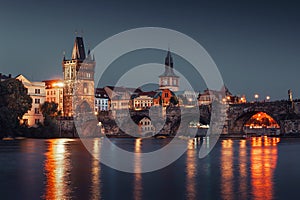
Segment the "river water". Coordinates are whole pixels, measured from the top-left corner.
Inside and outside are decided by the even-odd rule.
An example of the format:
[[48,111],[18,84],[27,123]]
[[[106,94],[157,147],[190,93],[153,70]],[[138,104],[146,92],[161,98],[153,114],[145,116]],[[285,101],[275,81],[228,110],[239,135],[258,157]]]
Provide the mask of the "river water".
[[[142,174],[138,173],[132,174],[118,171],[110,168],[100,163],[89,154],[79,139],[54,139],[46,140],[28,139],[16,141],[0,141],[0,185],[1,199],[137,199],[263,199],[300,199],[300,139],[260,138],[253,138],[249,140],[238,140],[224,139],[219,141],[209,155],[203,159],[198,158],[199,149],[201,144],[201,140],[193,139],[187,141],[188,150],[174,163],[158,171]],[[165,145],[170,139],[146,139],[142,140],[114,138],[112,141],[117,145],[123,148],[143,152],[145,147],[147,149]],[[90,139],[91,144],[100,144],[102,139]]]

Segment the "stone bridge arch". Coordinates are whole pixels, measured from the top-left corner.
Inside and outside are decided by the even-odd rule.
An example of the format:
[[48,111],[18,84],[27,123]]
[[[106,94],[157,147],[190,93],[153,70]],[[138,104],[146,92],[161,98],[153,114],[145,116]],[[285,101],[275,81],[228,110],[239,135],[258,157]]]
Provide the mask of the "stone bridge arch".
[[243,128],[246,122],[254,115],[260,112],[261,112],[265,113],[271,117],[276,121],[279,126],[281,125],[281,121],[286,118],[286,117],[290,111],[292,106],[291,102],[285,101],[278,101],[274,102],[260,102],[252,103],[240,104],[230,105],[229,109],[228,110],[228,133],[235,134],[239,134],[243,133]]
[[258,113],[262,112],[265,113],[274,119],[279,126],[280,124],[280,119],[277,119],[279,118],[273,115],[275,114],[268,112],[260,110],[260,111],[255,110],[257,111],[252,111],[243,113],[238,117],[235,120],[233,126],[234,130],[232,130],[232,132],[243,133],[244,131],[243,129],[248,120],[250,120],[252,116],[253,116]]

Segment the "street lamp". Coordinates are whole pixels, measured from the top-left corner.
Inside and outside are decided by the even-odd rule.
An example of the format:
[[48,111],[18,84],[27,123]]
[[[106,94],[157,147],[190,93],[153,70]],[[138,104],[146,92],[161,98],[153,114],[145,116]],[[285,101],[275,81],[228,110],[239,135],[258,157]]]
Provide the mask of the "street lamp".
[[270,100],[270,96],[266,96],[266,100],[269,101]]
[[256,101],[258,101],[259,95],[257,94],[255,94],[254,97]]

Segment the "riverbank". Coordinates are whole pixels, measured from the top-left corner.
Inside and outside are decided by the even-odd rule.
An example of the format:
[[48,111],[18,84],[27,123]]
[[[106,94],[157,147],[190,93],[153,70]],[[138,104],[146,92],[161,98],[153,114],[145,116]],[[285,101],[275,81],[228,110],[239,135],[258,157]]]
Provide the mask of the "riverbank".
[[[215,136],[218,137],[220,138],[218,139],[237,139],[237,140],[241,139],[245,139],[261,137],[269,137],[288,138],[300,138],[300,134],[284,135],[275,135],[265,136],[261,135],[253,136],[254,135],[247,137],[245,135],[231,134],[222,134],[219,136]],[[81,137],[76,136],[74,137],[5,137],[0,139],[1,140],[9,141],[11,140],[15,140],[34,139],[56,139],[63,138],[70,139],[83,138]],[[130,139],[135,138],[140,138],[129,135],[121,134],[123,135],[117,134],[108,134],[104,136],[94,137],[84,137],[87,138],[100,138],[104,137],[111,138],[126,138]],[[146,137],[142,139],[152,138],[159,139],[172,138],[176,137],[176,136],[164,134],[157,134],[157,135],[150,137]],[[177,138],[182,139],[193,139],[187,136],[180,136]],[[197,136],[194,138],[204,138],[208,136],[206,136]],[[213,137],[213,135],[209,136],[212,137]]]

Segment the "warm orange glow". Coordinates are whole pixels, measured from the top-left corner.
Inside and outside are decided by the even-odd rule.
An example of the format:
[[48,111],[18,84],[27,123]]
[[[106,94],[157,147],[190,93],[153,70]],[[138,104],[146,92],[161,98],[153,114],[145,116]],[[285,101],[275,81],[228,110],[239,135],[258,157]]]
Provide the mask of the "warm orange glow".
[[196,163],[197,155],[197,150],[195,150],[195,148],[197,144],[197,139],[190,139],[188,142],[188,148],[186,154],[187,158],[186,159],[186,183],[187,199],[196,199],[196,182],[195,177],[197,172],[196,167],[197,169],[197,161]]
[[65,199],[69,197],[70,191],[68,184],[69,180],[67,180],[69,173],[70,169],[70,160],[67,158],[70,152],[66,152],[65,146],[66,140],[58,139],[60,140],[56,139],[54,140],[49,140],[49,145],[48,150],[46,154],[45,166],[46,176],[46,192],[45,199]]
[[246,140],[242,140],[240,141],[239,156],[239,173],[240,177],[239,179],[239,183],[240,199],[247,199],[247,196],[248,186],[247,163],[248,163],[247,158],[247,142]]
[[134,173],[135,171],[134,178],[134,199],[137,200],[141,200],[142,198],[142,184],[141,163],[141,154],[142,140],[143,139],[139,138],[135,140],[135,151],[136,155],[134,161]]
[[276,121],[270,116],[267,114],[263,112],[260,112],[254,115],[247,121],[245,125],[246,127],[255,128],[280,128],[280,127]]
[[263,200],[273,199],[273,195],[274,191],[273,186],[273,174],[276,167],[277,159],[277,143],[281,140],[278,138],[259,137],[261,138],[253,138],[252,141],[251,155],[250,159],[251,167],[252,192],[254,196],[254,199],[265,199]]
[[56,82],[51,85],[54,87],[64,87],[64,83],[62,82]]
[[222,141],[221,160],[221,169],[222,173],[221,180],[221,191],[222,199],[230,199],[233,197],[231,196],[233,193],[233,185],[234,181],[233,172],[233,141],[231,140],[224,140]]
[[94,139],[93,142],[93,158],[91,171],[92,177],[92,184],[91,199],[101,199],[101,181],[100,174],[101,174],[100,161],[97,159],[101,159],[100,158],[101,139]]

